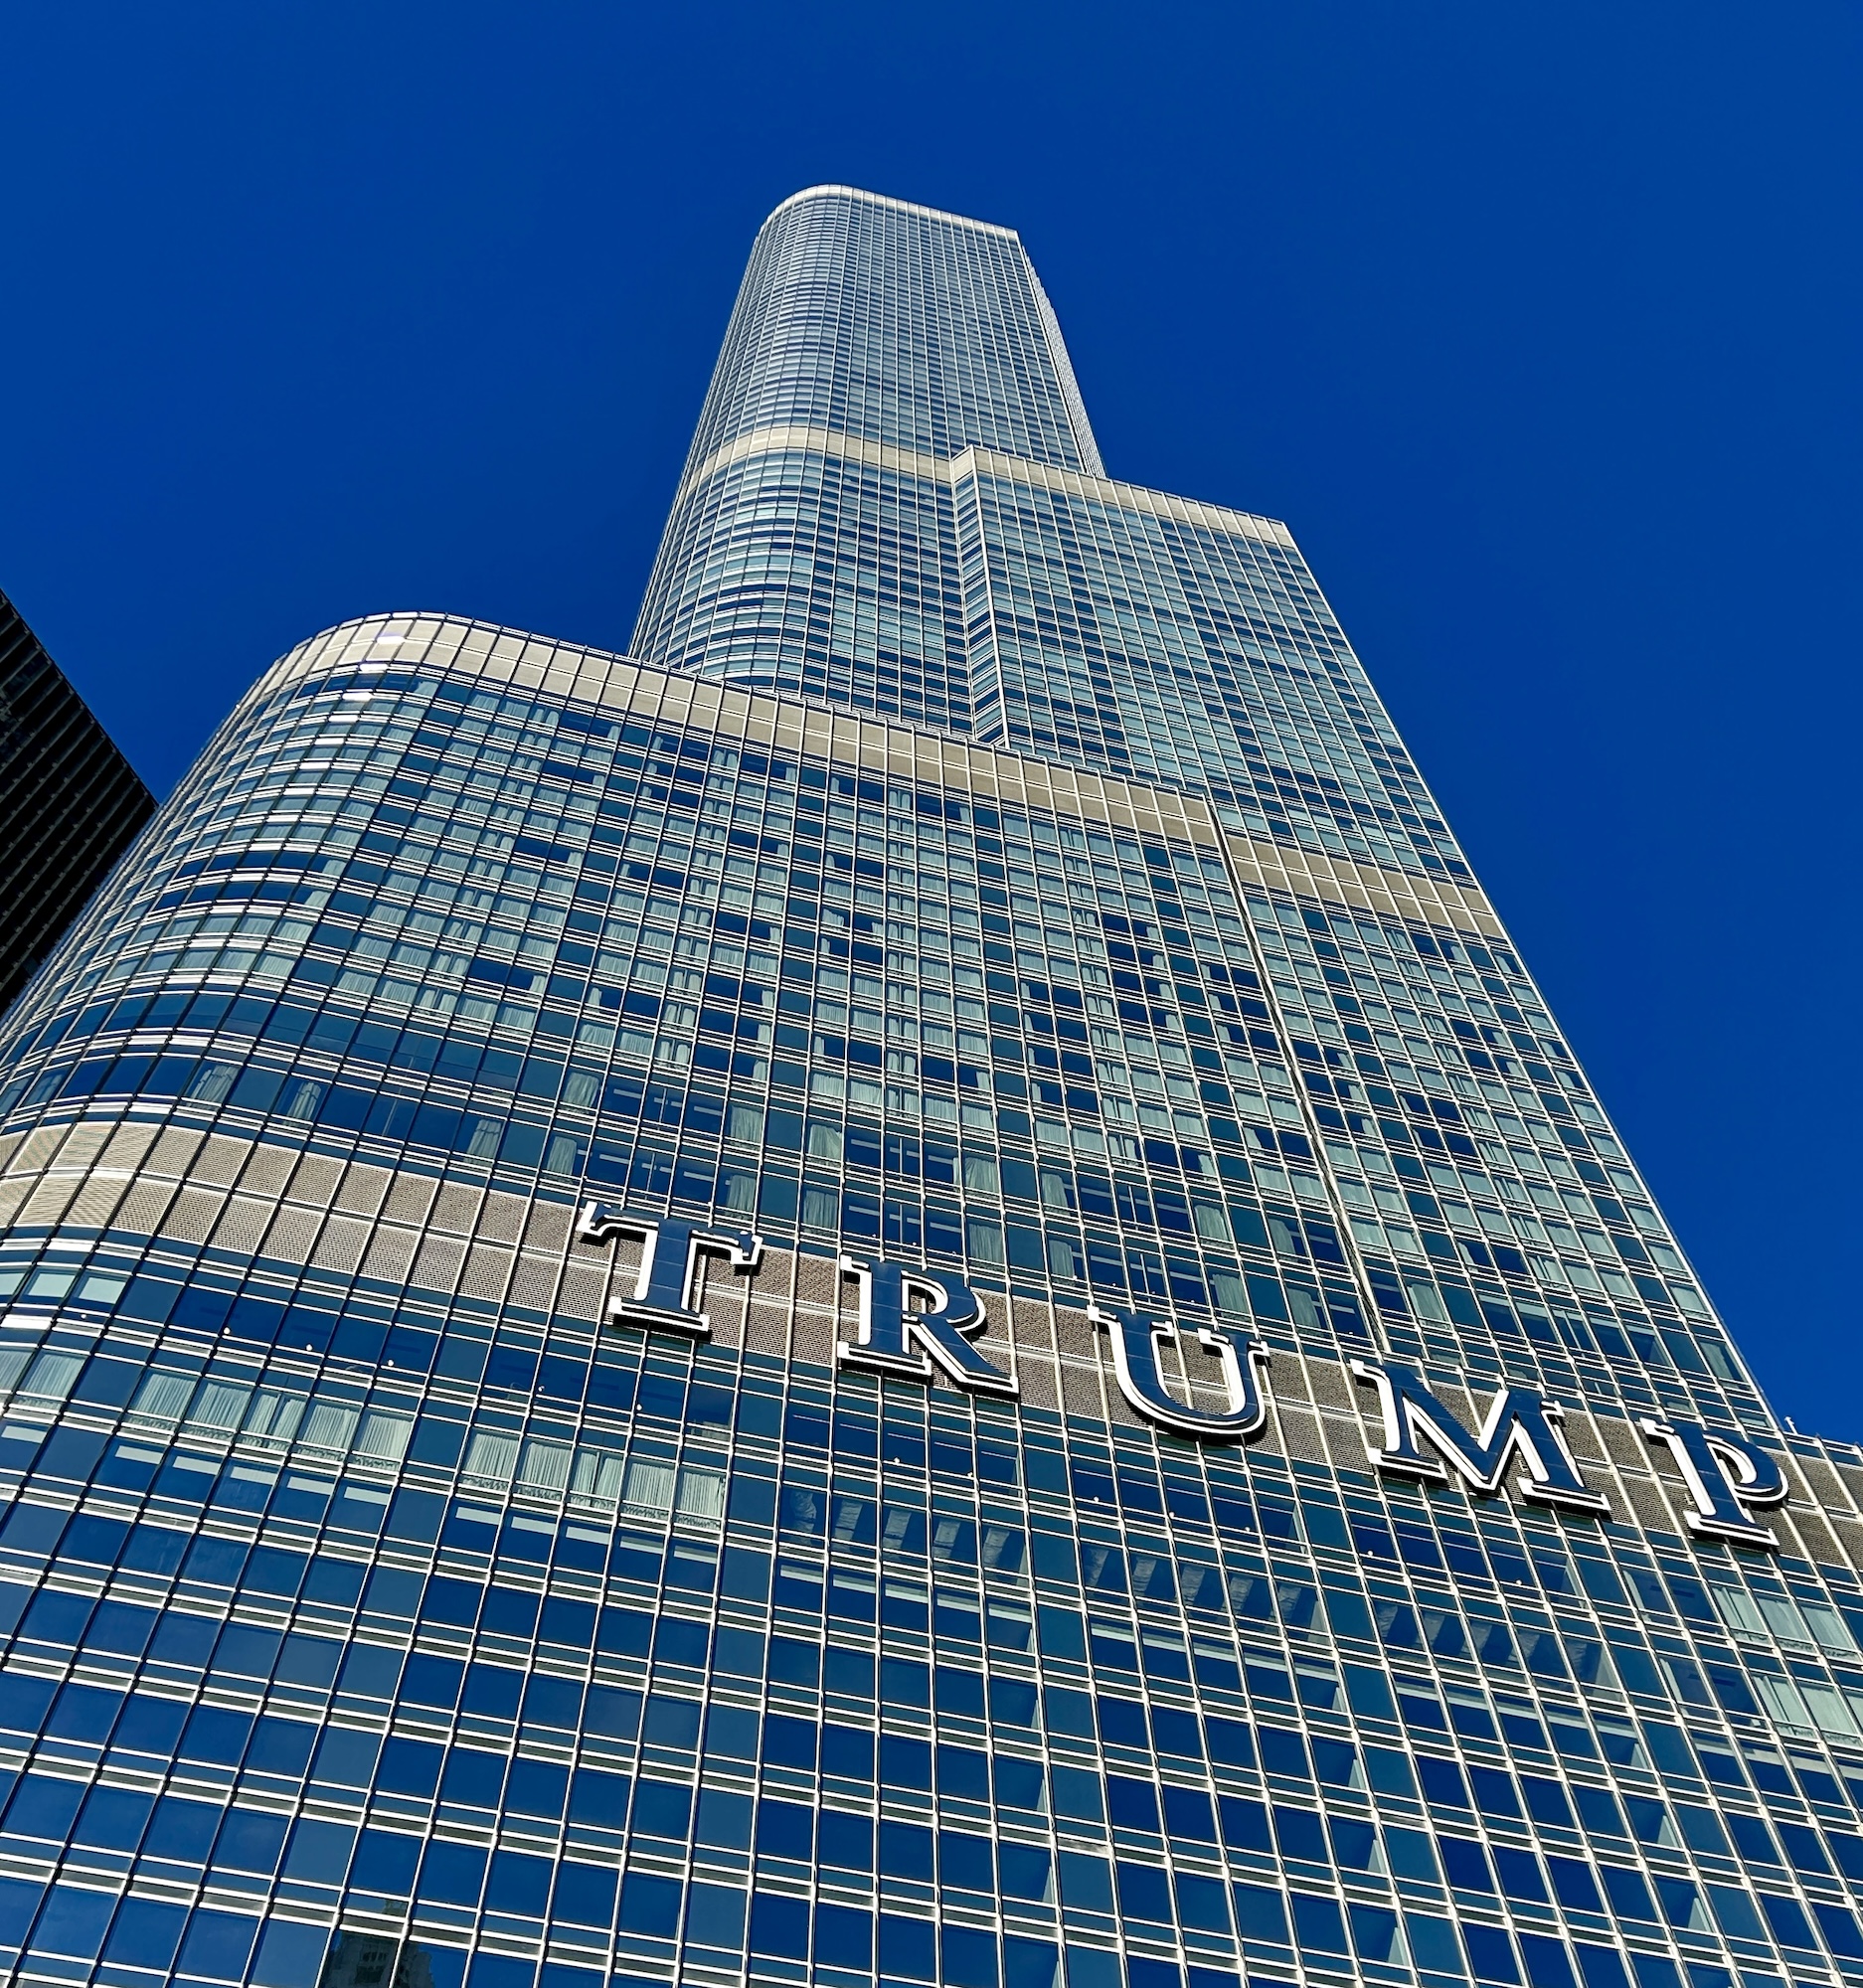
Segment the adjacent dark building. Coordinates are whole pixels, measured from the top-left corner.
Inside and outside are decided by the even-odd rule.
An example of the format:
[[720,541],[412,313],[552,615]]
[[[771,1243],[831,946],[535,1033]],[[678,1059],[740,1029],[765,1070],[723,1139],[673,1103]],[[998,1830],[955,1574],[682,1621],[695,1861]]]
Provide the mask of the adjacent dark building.
[[0,1012],[6,1011],[154,810],[154,797],[7,597],[0,592]]

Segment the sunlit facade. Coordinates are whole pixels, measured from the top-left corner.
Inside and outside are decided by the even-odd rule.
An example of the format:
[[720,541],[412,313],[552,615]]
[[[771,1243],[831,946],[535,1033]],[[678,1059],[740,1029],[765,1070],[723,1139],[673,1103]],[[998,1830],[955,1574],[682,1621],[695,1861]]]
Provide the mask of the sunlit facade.
[[757,245],[628,656],[434,615],[378,615],[313,637],[258,680],[0,1041],[0,1960],[25,1981],[450,1988],[823,1982],[834,1988],[1212,1988],[1245,1980],[1437,1988],[1744,1988],[1863,1978],[1863,1451],[1787,1432],[1754,1387],[1281,524],[1106,480],[1054,314],[1014,234],[840,188],[778,208]]

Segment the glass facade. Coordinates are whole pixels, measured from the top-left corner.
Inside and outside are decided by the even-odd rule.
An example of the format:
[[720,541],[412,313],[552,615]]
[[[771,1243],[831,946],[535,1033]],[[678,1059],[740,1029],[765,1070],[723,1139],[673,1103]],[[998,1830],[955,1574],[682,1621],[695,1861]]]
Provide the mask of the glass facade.
[[1210,1988],[1243,1980],[1461,1988],[1745,1988],[1863,1977],[1863,1450],[1790,1433],[1762,1400],[1279,526],[1103,480],[1048,307],[1012,235],[837,189],[787,202],[761,237],[630,659],[438,616],[373,617],[316,636],[260,679],[54,961],[0,1041],[0,1957],[23,1981],[548,1988],[753,1979],[858,1988]]
[[0,1014],[4,1014],[154,810],[154,798],[5,595],[0,593],[0,850],[5,850],[4,921],[0,923]]

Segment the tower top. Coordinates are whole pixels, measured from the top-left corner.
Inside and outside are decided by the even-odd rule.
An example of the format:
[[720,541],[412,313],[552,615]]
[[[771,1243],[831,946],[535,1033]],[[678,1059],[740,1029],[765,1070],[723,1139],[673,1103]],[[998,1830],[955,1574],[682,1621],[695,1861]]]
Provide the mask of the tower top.
[[764,227],[790,209],[820,200],[841,199],[890,210],[922,219],[1001,237],[1020,244],[1019,233],[1009,227],[842,184],[823,184],[800,190],[779,203],[766,219]]
[[923,201],[902,201],[890,193],[869,193],[865,187],[803,187],[799,193],[792,193],[786,201],[777,201],[763,222],[765,230],[775,218],[793,207],[805,207],[809,201],[859,201],[868,207],[885,207],[900,215],[914,215],[923,221],[943,221],[955,229],[976,229],[977,235],[1000,235],[1019,246],[1023,238],[997,221],[978,221],[974,215],[955,215],[943,207],[927,207]]

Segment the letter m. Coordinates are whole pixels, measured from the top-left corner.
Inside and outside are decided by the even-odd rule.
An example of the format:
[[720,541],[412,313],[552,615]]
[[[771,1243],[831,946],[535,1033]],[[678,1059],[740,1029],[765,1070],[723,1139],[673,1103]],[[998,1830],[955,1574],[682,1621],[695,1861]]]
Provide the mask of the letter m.
[[1585,1486],[1559,1428],[1565,1414],[1560,1405],[1528,1390],[1504,1387],[1496,1393],[1478,1435],[1471,1433],[1411,1369],[1396,1363],[1375,1363],[1354,1359],[1352,1373],[1379,1390],[1385,1426],[1383,1447],[1367,1446],[1372,1463],[1385,1472],[1444,1483],[1452,1473],[1478,1494],[1490,1495],[1501,1489],[1510,1463],[1518,1461],[1524,1472],[1515,1485],[1518,1495],[1534,1501],[1594,1512],[1609,1512],[1608,1501]]

